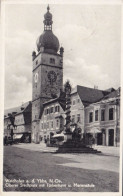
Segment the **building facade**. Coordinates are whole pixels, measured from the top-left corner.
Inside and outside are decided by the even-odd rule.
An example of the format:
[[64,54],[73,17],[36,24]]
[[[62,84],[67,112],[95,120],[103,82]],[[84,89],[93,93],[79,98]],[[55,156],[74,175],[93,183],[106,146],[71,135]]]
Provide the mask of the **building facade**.
[[89,142],[89,138],[93,136],[95,140],[95,144],[99,145],[114,146],[119,146],[120,140],[120,96],[119,89],[117,90],[112,92],[106,96],[100,101],[96,103],[91,104],[85,108],[85,132],[87,137],[87,143]]
[[28,136],[31,137],[31,125],[32,109],[32,103],[29,101],[16,108],[13,108],[5,111],[4,120],[4,134],[8,136],[8,137],[11,136],[14,138],[12,139],[21,139],[23,136],[23,139]]
[[65,109],[64,105],[61,104],[59,98],[52,100],[44,104],[44,110],[41,118],[40,125],[40,134],[43,139],[51,139],[51,138],[53,135],[61,133],[63,130],[64,132],[65,115]]

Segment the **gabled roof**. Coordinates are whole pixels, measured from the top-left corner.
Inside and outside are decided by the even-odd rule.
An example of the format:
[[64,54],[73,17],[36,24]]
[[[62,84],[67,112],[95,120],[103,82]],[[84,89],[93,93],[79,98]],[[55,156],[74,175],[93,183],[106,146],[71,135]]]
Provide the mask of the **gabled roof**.
[[10,114],[14,115],[14,116],[23,112],[24,112],[24,111],[27,107],[29,105],[30,101],[29,101],[25,103],[24,103],[20,106],[14,108],[6,109],[4,112],[5,119],[6,118],[10,117],[9,116],[8,114]]
[[120,96],[120,86],[118,89],[110,93],[103,98],[103,100],[113,98]]
[[83,102],[84,106],[86,106],[90,104],[91,103],[93,103],[99,101],[105,96],[110,93],[106,91],[105,91],[92,88],[81,86],[78,85],[72,90],[71,94],[78,93],[82,102]]
[[112,92],[116,90],[112,87],[110,88],[105,90],[105,91],[110,92]]
[[58,102],[61,106],[64,111],[65,111],[65,106],[66,108],[65,103],[65,93],[63,92],[61,92],[59,96],[60,97],[58,97],[54,99],[52,99],[42,104],[45,106],[53,103],[54,103]]

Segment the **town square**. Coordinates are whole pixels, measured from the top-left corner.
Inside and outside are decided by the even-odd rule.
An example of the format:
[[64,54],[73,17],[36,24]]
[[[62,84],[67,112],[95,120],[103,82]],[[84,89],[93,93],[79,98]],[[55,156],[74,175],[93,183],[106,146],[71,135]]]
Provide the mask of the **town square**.
[[94,192],[114,192],[119,193],[121,190],[120,182],[121,176],[121,140],[120,123],[121,95],[120,72],[120,52],[121,5],[94,5],[54,4],[11,4],[3,3],[5,11],[5,95],[4,121],[3,142],[3,192]]
[[[27,191],[40,192],[38,191],[45,192],[73,192],[71,191],[80,192],[117,192],[119,188],[119,157],[118,150],[113,155],[113,152],[100,154],[85,154],[76,153],[64,154],[54,153],[55,149],[50,147],[48,149],[42,144],[41,146],[33,144],[14,145],[10,147],[5,145],[5,149],[4,154],[5,154],[4,163],[4,181],[3,185],[5,191]],[[19,179],[25,181],[23,184],[26,186],[23,186],[19,183],[14,182],[14,179],[19,180]],[[13,179],[13,184],[10,180],[10,183],[7,182],[6,179]],[[38,183],[37,179],[42,179]],[[32,183],[33,178],[35,181],[35,183]],[[49,179],[51,179],[54,181],[49,182]],[[14,187],[11,185],[17,185]],[[28,184],[26,181],[28,179]],[[114,151],[115,149],[110,150]],[[50,184],[49,186],[46,184]],[[61,183],[58,182],[61,181]]]

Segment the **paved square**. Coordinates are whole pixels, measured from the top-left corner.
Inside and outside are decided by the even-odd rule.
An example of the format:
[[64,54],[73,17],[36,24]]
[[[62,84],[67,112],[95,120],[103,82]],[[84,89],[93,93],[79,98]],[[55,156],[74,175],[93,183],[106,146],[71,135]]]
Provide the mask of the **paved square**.
[[[51,192],[56,191],[60,192],[64,191],[75,192],[115,192],[119,191],[119,157],[106,156],[102,155],[90,154],[58,154],[52,153],[54,152],[49,153],[45,151],[41,151],[40,146],[35,144],[37,149],[33,150],[25,149],[23,145],[17,147],[17,145],[9,146],[5,146],[4,151],[4,176],[5,176],[3,184],[4,186],[4,191],[34,191],[39,192],[37,191]],[[25,183],[17,182],[17,180],[21,180]],[[27,148],[32,146],[27,144]],[[9,180],[14,180],[13,182]]]

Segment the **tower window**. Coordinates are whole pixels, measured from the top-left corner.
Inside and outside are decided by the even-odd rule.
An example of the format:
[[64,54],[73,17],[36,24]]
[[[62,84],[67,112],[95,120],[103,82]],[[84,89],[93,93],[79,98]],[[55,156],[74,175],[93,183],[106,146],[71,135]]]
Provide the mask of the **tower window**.
[[55,64],[55,59],[54,58],[50,58],[50,63]]
[[38,64],[38,60],[36,60],[36,66]]

